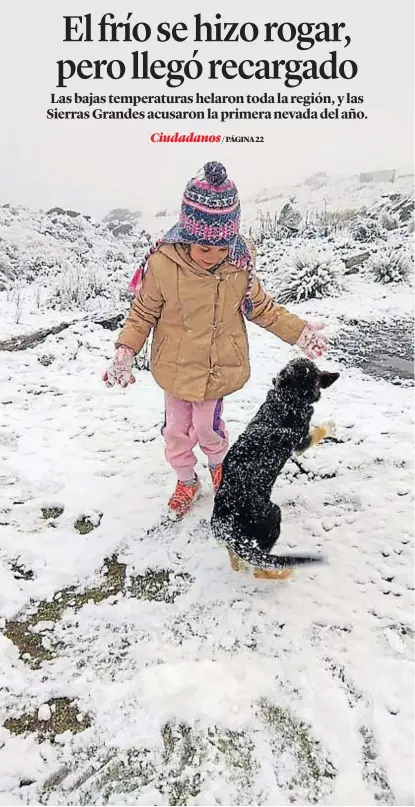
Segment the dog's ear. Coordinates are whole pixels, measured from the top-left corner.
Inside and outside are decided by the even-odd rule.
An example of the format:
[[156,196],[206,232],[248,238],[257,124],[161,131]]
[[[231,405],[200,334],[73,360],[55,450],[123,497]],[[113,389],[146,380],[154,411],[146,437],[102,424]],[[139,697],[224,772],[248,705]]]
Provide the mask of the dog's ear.
[[340,373],[332,373],[325,371],[320,371],[320,378],[319,382],[321,388],[325,389],[331,386],[334,382],[338,380]]

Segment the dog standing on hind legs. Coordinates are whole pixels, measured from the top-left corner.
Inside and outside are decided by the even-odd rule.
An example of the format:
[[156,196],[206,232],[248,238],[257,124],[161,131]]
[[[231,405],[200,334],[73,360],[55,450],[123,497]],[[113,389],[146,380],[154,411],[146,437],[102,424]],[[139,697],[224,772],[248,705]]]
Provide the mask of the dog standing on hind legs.
[[224,461],[222,481],[216,494],[211,522],[212,531],[216,539],[227,546],[232,568],[239,571],[252,569],[254,577],[268,579],[284,579],[290,575],[294,566],[325,562],[323,556],[314,554],[270,555],[271,550],[280,536],[281,518],[280,508],[270,498],[275,481],[287,461],[293,453],[302,453],[334,432],[334,424],[329,423],[310,429],[314,404],[321,398],[321,390],[329,388],[339,377],[339,373],[322,372],[311,360],[301,358],[291,361],[274,380],[266,399],[244,432],[230,449]]

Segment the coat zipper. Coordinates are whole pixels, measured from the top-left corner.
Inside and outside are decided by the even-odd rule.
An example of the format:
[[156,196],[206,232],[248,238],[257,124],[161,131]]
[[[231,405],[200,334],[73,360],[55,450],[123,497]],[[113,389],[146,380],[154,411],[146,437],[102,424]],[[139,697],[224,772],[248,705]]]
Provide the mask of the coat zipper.
[[212,365],[212,358],[211,354],[212,346],[214,341],[216,330],[216,319],[217,303],[219,294],[218,290],[219,290],[219,282],[215,277],[216,286],[214,299],[213,320],[212,334],[209,355],[209,366],[210,370],[209,374],[211,375],[213,374]]

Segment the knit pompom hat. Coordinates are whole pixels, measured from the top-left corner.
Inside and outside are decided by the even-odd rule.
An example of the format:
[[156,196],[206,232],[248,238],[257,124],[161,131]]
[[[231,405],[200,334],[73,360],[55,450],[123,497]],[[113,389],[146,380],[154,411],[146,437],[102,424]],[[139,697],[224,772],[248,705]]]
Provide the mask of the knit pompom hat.
[[228,248],[227,261],[233,264],[239,269],[248,271],[248,284],[245,296],[241,304],[242,311],[248,317],[252,311],[251,293],[254,279],[254,268],[252,256],[246,243],[239,233],[240,223],[240,203],[237,189],[233,181],[228,178],[225,167],[220,162],[207,162],[199,173],[187,183],[183,196],[179,221],[149,250],[134,275],[129,287],[131,292],[138,293],[149,258],[162,243],[171,244],[179,243],[188,244],[201,244],[211,246]]

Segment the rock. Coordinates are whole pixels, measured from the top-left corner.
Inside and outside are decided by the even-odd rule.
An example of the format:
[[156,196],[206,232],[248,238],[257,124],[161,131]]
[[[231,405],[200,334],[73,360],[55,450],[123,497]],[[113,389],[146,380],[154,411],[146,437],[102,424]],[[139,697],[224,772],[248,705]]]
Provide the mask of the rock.
[[[0,341],[0,350],[9,351],[18,351],[33,347],[43,342],[49,335],[56,335],[68,328],[76,324],[79,320],[74,320],[51,327],[39,330],[32,333],[14,337],[8,340]],[[122,320],[125,315],[121,312],[117,312],[112,315],[105,314],[82,319],[81,322],[85,323],[89,321],[111,330],[117,329],[118,325]],[[39,361],[47,367],[45,357],[40,357]],[[50,357],[47,357],[48,364]]]
[[359,367],[364,372],[376,377],[392,380],[397,378],[412,380],[414,376],[413,351],[413,320],[396,318],[392,320],[380,320],[376,322],[368,321],[344,320],[346,327],[337,333],[333,339],[333,348],[339,352],[340,361],[348,366]]
[[393,212],[398,213],[399,218],[401,222],[405,222],[409,220],[414,212],[415,206],[414,199],[406,199],[396,204],[392,209]]
[[93,323],[98,324],[105,329],[112,331],[117,330],[124,318],[124,314],[119,312],[112,315],[99,316],[94,318]]
[[385,696],[385,706],[388,712],[392,715],[397,715],[400,710],[400,706],[398,701],[396,697],[392,695]]
[[328,180],[328,176],[326,172],[322,171],[318,172],[304,180],[304,185],[310,187],[318,188],[326,185]]
[[15,351],[24,350],[30,347],[33,347],[42,342],[50,335],[55,335],[59,333],[74,324],[74,322],[69,322],[67,323],[62,323],[53,327],[39,330],[32,333],[14,337],[9,340],[7,340],[0,342],[0,350],[9,351]]
[[406,485],[401,484],[397,487],[396,491],[397,495],[401,496],[405,496],[409,494],[411,491],[411,487]]
[[127,222],[125,223],[110,223],[108,226],[111,231],[115,237],[122,235],[131,235],[135,229],[132,223]]
[[366,251],[354,256],[349,257],[344,259],[344,263],[346,268],[345,275],[357,274],[360,268],[366,260],[370,258],[370,252]]
[[126,208],[117,208],[112,210],[105,216],[103,220],[105,223],[114,222],[127,222],[135,221],[142,216],[141,210],[132,211]]
[[53,207],[47,211],[47,215],[63,215],[65,214],[65,210],[63,208],[57,207]]
[[60,207],[56,207],[52,208],[47,211],[47,215],[67,215],[73,218],[78,217],[81,215],[79,212],[69,209],[67,210]]
[[278,219],[278,223],[280,226],[287,227],[289,230],[298,231],[301,221],[301,215],[298,210],[296,210],[291,202],[287,202],[283,207],[281,211]]

